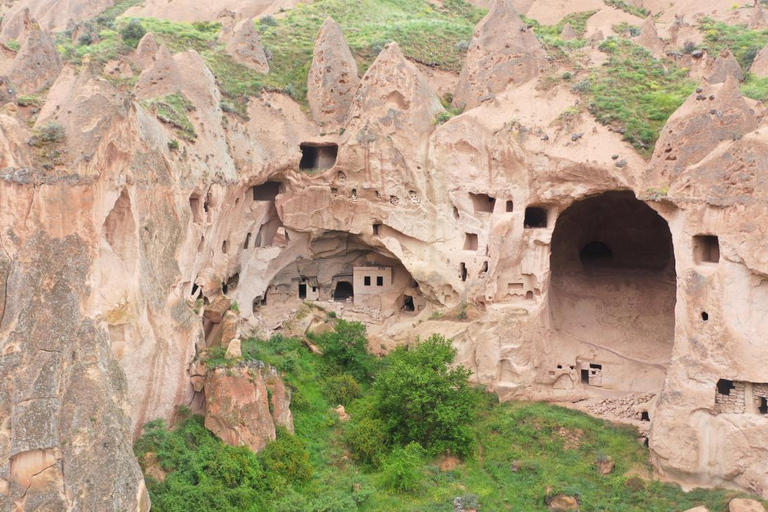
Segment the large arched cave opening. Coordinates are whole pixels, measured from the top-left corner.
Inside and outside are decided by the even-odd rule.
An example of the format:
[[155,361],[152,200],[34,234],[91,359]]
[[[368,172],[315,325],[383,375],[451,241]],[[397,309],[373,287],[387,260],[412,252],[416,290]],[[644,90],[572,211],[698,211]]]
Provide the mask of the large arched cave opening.
[[569,388],[580,385],[586,390],[599,394],[616,391],[637,392],[659,391],[662,387],[673,346],[675,317],[676,279],[672,239],[667,222],[648,205],[636,199],[631,191],[608,192],[576,202],[560,215],[553,234],[551,248],[551,280],[549,299],[552,324],[551,352],[558,360],[549,362],[559,368],[571,368],[570,374],[556,376],[555,387]]

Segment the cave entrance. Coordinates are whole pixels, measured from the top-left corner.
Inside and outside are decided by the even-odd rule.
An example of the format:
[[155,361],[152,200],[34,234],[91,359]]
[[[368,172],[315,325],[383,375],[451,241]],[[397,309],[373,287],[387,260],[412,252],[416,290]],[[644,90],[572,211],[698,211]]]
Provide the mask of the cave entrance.
[[338,152],[338,145],[327,143],[301,143],[300,148],[302,153],[302,157],[300,161],[300,170],[318,171],[329,169],[335,165]]
[[558,360],[567,359],[581,361],[598,357],[606,363],[598,370],[600,384],[592,366],[580,375],[583,388],[595,392],[596,385],[608,390],[634,392],[659,391],[663,384],[674,341],[674,313],[676,298],[676,275],[671,233],[665,220],[646,204],[636,199],[633,192],[606,192],[576,202],[560,215],[554,229],[551,247],[551,282],[549,290],[549,300],[553,330],[552,344]]
[[348,281],[338,281],[335,288],[333,298],[334,296],[334,301],[341,302],[345,302],[353,299],[354,295],[354,291],[352,283]]

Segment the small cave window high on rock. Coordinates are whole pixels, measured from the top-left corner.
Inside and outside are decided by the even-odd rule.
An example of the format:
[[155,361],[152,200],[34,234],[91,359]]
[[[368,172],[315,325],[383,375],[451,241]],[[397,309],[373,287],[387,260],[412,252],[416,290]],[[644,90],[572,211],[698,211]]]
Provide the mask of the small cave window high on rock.
[[470,197],[472,201],[473,205],[473,209],[475,213],[493,213],[496,199],[492,197],[487,194],[480,194],[470,193]]
[[694,257],[695,262],[699,265],[716,264],[720,261],[720,250],[718,237],[713,235],[698,235],[693,237]]
[[524,227],[527,229],[548,228],[548,213],[545,207],[529,207],[525,209]]
[[302,157],[299,166],[301,170],[312,171],[321,171],[329,169],[335,165],[338,153],[338,145],[330,143],[312,143],[307,142],[299,144],[302,153]]
[[274,201],[280,192],[281,183],[269,181],[259,185],[252,187],[253,201]]

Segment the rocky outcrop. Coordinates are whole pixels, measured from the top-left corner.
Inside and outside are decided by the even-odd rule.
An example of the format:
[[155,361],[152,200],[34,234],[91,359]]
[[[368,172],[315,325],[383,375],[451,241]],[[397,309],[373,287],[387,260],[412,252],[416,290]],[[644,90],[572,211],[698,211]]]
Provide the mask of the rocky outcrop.
[[340,125],[344,120],[360,81],[355,60],[351,53],[338,23],[329,17],[322,25],[315,44],[312,64],[308,75],[307,96],[313,119],[320,124]]
[[276,425],[284,426],[293,433],[293,421],[290,409],[290,397],[275,369],[256,363],[249,363],[230,369],[221,368],[210,370],[205,380],[204,388],[206,401],[205,426],[225,442],[234,446],[245,445],[255,452],[260,451],[268,442],[276,438]]
[[729,512],[765,512],[765,507],[759,502],[755,500],[742,498],[737,498],[729,501]]
[[565,41],[572,40],[578,38],[578,35],[571,25],[570,23],[566,23],[561,32],[560,37]]
[[237,62],[260,73],[269,73],[269,67],[267,54],[256,30],[254,20],[252,19],[247,19],[240,22],[234,27],[232,35],[228,40],[226,44],[226,51]]
[[728,77],[732,77],[739,81],[744,81],[744,75],[738,62],[728,49],[722,51],[714,62],[711,70],[706,79],[709,84],[719,84],[727,81]]
[[670,118],[657,143],[650,167],[653,172],[666,176],[674,175],[704,159],[721,141],[733,140],[755,129],[758,122],[753,110],[742,96],[735,78],[731,76],[726,83],[697,89]]
[[510,0],[496,0],[490,11],[477,26],[470,44],[465,63],[454,98],[454,103],[460,108],[470,109],[476,107],[481,101],[503,91],[510,86],[518,86],[536,77],[546,65],[546,55],[534,33],[523,22]]
[[639,36],[636,43],[648,49],[656,58],[662,58],[665,53],[665,45],[659,36],[657,32],[653,16],[647,16],[640,27],[641,31]]
[[768,50],[764,46],[757,54],[750,68],[750,73],[759,78],[763,78],[768,76]]
[[131,57],[131,61],[136,68],[142,71],[152,65],[159,50],[159,46],[153,33],[147,33],[141,39],[136,49]]
[[76,23],[93,18],[114,4],[113,0],[19,0],[13,4],[3,17],[2,29],[0,31],[0,41],[5,42],[19,38],[23,32],[27,15],[25,11],[29,11],[29,16],[37,20],[44,31],[64,31],[70,23]]
[[20,49],[7,73],[9,79],[19,94],[32,94],[50,86],[59,74],[62,68],[62,62],[55,44],[49,35],[41,29],[36,22],[29,17],[29,12],[25,11],[23,32],[20,39]]
[[750,30],[763,30],[768,28],[768,14],[767,16],[765,10],[763,7],[762,2],[758,1],[755,4],[754,12],[750,18],[748,26]]

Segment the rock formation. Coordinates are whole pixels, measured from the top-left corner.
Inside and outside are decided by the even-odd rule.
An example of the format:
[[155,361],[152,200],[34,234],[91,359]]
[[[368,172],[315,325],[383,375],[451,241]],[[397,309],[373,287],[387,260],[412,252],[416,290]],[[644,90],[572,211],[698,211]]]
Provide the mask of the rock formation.
[[269,70],[268,58],[255,27],[254,19],[247,19],[240,22],[234,27],[232,36],[228,40],[226,44],[227,53],[231,55],[235,61],[261,73],[267,73]]
[[566,23],[566,24],[562,30],[560,36],[564,41],[572,40],[578,38],[578,35],[571,25],[570,23]]
[[459,84],[454,99],[455,104],[460,108],[471,109],[490,96],[504,91],[507,87],[520,85],[536,77],[546,64],[546,55],[534,33],[523,22],[510,0],[497,0],[489,12],[478,25],[471,40],[464,67],[459,78]]
[[206,377],[204,387],[206,402],[205,426],[224,441],[234,446],[244,445],[255,451],[261,450],[268,442],[276,438],[275,425],[283,426],[293,433],[293,421],[290,409],[290,397],[275,370],[268,367],[242,365],[234,369],[221,368],[210,371]]
[[738,62],[728,49],[722,51],[713,63],[711,71],[706,79],[711,84],[717,84],[725,82],[728,77],[732,77],[739,81],[744,81],[744,75]]
[[650,51],[657,58],[661,58],[664,56],[665,44],[658,35],[654,21],[653,16],[647,16],[640,28],[641,30],[640,35],[637,39],[637,43]]
[[[763,105],[741,96],[733,56],[724,55],[712,82],[700,86],[667,121],[649,161],[584,111],[569,125],[563,120],[581,100],[567,83],[544,91],[534,80],[547,62],[543,49],[508,0],[497,0],[475,31],[454,100],[466,110],[454,116],[444,109],[428,77],[393,44],[386,45],[359,82],[353,59],[336,24],[327,20],[319,35],[308,85],[314,120],[288,95],[265,91],[246,100],[245,115],[224,112],[216,78],[195,50],[173,54],[147,34],[135,52],[110,64],[121,73],[129,59],[140,73],[133,87],[101,76],[103,66],[58,62],[50,37],[31,24],[18,52],[0,47],[3,88],[0,122],[0,373],[9,384],[0,388],[0,509],[146,510],[149,501],[131,443],[147,420],[171,418],[177,405],[189,403],[224,441],[258,449],[275,436],[275,424],[291,428],[290,397],[274,369],[254,363],[208,369],[204,355],[215,349],[236,360],[247,348],[240,336],[316,332],[322,329],[312,314],[291,323],[307,300],[342,318],[367,322],[372,345],[381,351],[437,333],[450,337],[474,381],[504,398],[586,402],[585,410],[630,422],[647,434],[656,472],[686,485],[726,485],[768,495],[768,383],[765,378],[768,293],[768,129]],[[147,1],[131,13],[177,12],[197,20],[228,6],[248,20],[276,3],[181,4]],[[40,105],[24,106],[8,85],[40,95]],[[252,35],[252,20],[238,29]]]
[[342,34],[341,27],[329,16],[322,25],[315,44],[313,59],[308,78],[308,99],[313,119],[320,124],[330,123],[336,125],[341,124],[345,119],[354,95],[360,81],[358,76],[357,65]]
[[19,94],[30,94],[41,90],[51,85],[61,71],[62,63],[56,46],[50,36],[41,29],[35,21],[30,18],[29,11],[24,11],[24,27],[20,40],[20,49],[7,72],[8,77]]
[[759,78],[763,78],[768,76],[768,51],[765,46],[757,54],[751,66],[749,71],[755,76]]

